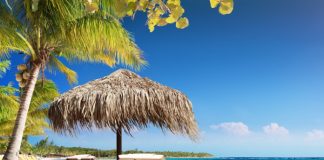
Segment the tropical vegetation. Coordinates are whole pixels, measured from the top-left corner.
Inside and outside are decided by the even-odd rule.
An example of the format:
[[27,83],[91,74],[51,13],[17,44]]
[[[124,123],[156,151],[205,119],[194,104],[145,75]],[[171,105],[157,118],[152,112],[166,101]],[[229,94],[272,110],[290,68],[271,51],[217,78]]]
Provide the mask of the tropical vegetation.
[[[47,120],[47,110],[46,104],[53,100],[53,99],[59,95],[58,91],[55,85],[52,81],[47,80],[43,81],[39,80],[36,84],[35,90],[33,96],[30,107],[26,124],[26,128],[24,132],[24,136],[22,142],[22,152],[31,152],[32,146],[28,142],[28,136],[36,136],[45,134],[45,129],[49,127]],[[0,115],[1,119],[0,120],[0,129],[1,127],[0,136],[0,152],[7,148],[7,144],[12,132],[15,122],[16,115],[18,111],[19,105],[19,96],[15,96],[15,91],[18,91],[14,87],[5,87],[10,89],[7,93],[1,92],[1,90],[4,90],[4,87],[0,87]],[[11,105],[2,105],[4,104],[8,104],[11,103]]]
[[[29,152],[32,147],[27,141],[27,137],[31,135],[44,135],[44,129],[48,127],[46,119],[47,115],[47,109],[45,105],[59,95],[58,91],[55,85],[52,81],[46,80],[44,81],[39,81],[36,85],[32,100],[30,109],[28,114],[29,114],[26,125],[27,127],[24,133],[24,136],[22,144],[23,148],[22,152]],[[0,152],[6,149],[7,143],[11,135],[13,128],[16,116],[19,106],[19,96],[16,96],[19,89],[16,89],[10,84],[6,86],[0,86],[0,129],[1,127],[0,136]],[[0,63],[0,72],[1,70],[0,76],[8,70],[10,63],[8,60],[2,60]]]
[[[11,86],[11,84],[6,85],[8,86],[1,86],[0,84],[0,122],[12,116],[13,107],[6,107],[9,106],[16,106],[18,105],[17,101],[17,97],[14,94],[16,90],[16,89]],[[10,63],[10,61],[6,60],[1,60],[0,58],[0,79],[4,73],[8,70]]]
[[[77,81],[75,72],[63,64],[58,57],[62,57],[69,61],[82,61],[101,62],[106,64],[112,66],[119,62],[137,68],[146,62],[142,58],[140,49],[136,45],[128,32],[122,26],[118,20],[109,14],[105,14],[102,12],[92,13],[87,11],[81,1],[70,1],[64,0],[60,1],[46,0],[42,1],[28,0],[16,0],[6,4],[1,1],[0,6],[0,54],[18,53],[25,54],[27,61],[19,70],[24,73],[18,73],[17,78],[22,91],[20,98],[20,107],[15,125],[7,151],[3,159],[18,160],[18,155],[22,140],[30,104],[37,80],[40,74],[44,72],[47,67],[51,72],[54,68],[65,74],[69,82],[74,83]],[[21,78],[21,74],[26,76]]]
[[10,63],[10,61],[6,60],[1,60],[0,58],[0,79],[2,75],[2,74],[6,73],[7,69],[8,70]]
[[[48,109],[46,105],[57,97],[59,96],[58,90],[53,82],[49,80],[44,80],[46,81],[39,80],[36,84],[31,103],[26,124],[26,128],[24,132],[24,136],[30,136],[43,135],[45,134],[44,129],[49,127],[47,120],[47,111]],[[0,136],[2,139],[9,138],[11,135],[14,126],[16,115],[18,111],[19,105],[19,97],[16,97],[17,103],[16,101],[15,105],[0,107],[3,108],[11,108],[11,111],[7,113],[0,111],[0,115],[6,115],[8,116],[0,121],[0,129],[1,127]],[[9,93],[13,96],[14,96],[14,93]]]
[[[189,25],[188,19],[182,16],[185,11],[181,4],[181,0],[122,0],[118,1],[110,0],[34,0],[17,0],[9,1],[5,0],[0,2],[0,56],[4,55],[9,56],[13,53],[17,53],[25,55],[26,63],[19,66],[19,71],[16,76],[21,92],[19,100],[20,105],[10,143],[3,159],[17,160],[26,125],[27,117],[36,83],[40,74],[44,77],[44,73],[47,68],[49,71],[58,70],[67,76],[67,80],[71,83],[77,83],[77,74],[62,62],[62,58],[68,61],[75,61],[98,62],[113,66],[119,63],[138,69],[145,63],[141,51],[137,46],[129,33],[123,27],[119,21],[126,16],[134,17],[137,12],[146,12],[148,18],[147,22],[149,30],[153,32],[156,26],[162,26],[175,23],[177,28],[183,29]],[[233,8],[233,0],[211,0],[211,8],[219,7],[220,14],[228,14],[232,12]],[[12,94],[13,90],[5,90],[5,95],[15,98]]]
[[[106,150],[90,148],[76,147],[69,147],[59,146],[55,145],[53,141],[51,141],[47,138],[44,139],[40,141],[29,149],[24,149],[24,145],[22,148],[26,154],[30,153],[41,156],[68,156],[82,154],[90,154],[96,156],[97,158],[102,157],[104,157],[115,158],[116,154],[116,150]],[[136,149],[134,150],[130,150],[123,152],[124,154],[141,153],[150,153],[161,154],[167,157],[212,157],[213,155],[206,153],[183,152],[176,152],[166,151],[162,152],[160,151],[150,152],[146,152]]]

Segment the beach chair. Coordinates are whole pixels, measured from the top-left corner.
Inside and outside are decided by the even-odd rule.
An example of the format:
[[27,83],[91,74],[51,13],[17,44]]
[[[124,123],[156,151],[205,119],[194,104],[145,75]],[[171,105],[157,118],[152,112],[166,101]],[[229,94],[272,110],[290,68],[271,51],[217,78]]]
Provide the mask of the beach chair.
[[90,155],[87,154],[83,155],[78,155],[67,157],[66,160],[95,160],[96,158],[97,157]]
[[126,154],[122,155],[119,155],[119,159],[122,160],[165,160],[164,156],[163,155],[151,154]]

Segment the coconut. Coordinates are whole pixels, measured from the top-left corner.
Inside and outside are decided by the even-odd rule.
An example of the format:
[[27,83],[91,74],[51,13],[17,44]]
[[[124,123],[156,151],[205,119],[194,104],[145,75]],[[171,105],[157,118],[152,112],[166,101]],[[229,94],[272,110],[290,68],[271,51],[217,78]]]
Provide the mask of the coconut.
[[29,72],[24,72],[23,75],[23,79],[28,80],[30,76]]
[[19,82],[19,86],[20,88],[24,88],[26,85],[27,84],[23,82]]
[[17,68],[19,71],[23,71],[27,69],[27,65],[25,64],[20,64],[22,65],[18,65]]
[[19,73],[17,73],[16,76],[16,81],[20,82],[21,80],[22,82],[22,75]]

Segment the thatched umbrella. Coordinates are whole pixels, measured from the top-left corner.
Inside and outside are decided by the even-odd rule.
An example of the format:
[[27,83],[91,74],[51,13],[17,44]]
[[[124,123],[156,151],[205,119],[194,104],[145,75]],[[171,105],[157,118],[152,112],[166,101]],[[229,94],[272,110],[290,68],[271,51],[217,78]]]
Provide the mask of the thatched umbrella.
[[121,153],[121,142],[122,130],[130,136],[133,129],[139,129],[146,128],[150,123],[164,130],[167,129],[176,134],[181,134],[189,136],[192,140],[196,140],[198,133],[197,125],[194,116],[191,103],[185,95],[179,91],[157,83],[147,78],[143,78],[136,74],[127,70],[121,69],[105,77],[95,80],[83,85],[74,88],[63,94],[53,102],[50,106],[48,115],[55,132],[74,134],[81,128],[86,128],[91,130],[93,127],[101,129],[104,128],[109,128],[117,134],[117,158]]

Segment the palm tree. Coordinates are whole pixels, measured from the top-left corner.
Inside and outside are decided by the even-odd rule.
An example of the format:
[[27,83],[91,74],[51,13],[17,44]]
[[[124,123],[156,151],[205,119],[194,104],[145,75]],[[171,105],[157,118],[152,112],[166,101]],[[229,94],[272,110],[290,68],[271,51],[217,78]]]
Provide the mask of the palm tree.
[[[27,136],[32,135],[44,135],[44,128],[48,128],[48,124],[46,120],[47,114],[47,109],[44,105],[48,103],[52,100],[59,95],[58,91],[55,85],[52,81],[47,80],[43,82],[41,81],[37,81],[35,88],[29,111],[26,126],[27,128],[24,133],[25,140],[22,143],[23,146],[30,146],[26,140]],[[7,143],[10,136],[12,132],[15,120],[15,117],[18,111],[19,105],[19,98],[15,94],[18,90],[11,86],[11,83],[6,86],[0,86],[0,129],[1,127],[0,134],[0,142],[1,146],[6,146],[3,144]],[[9,60],[0,61],[0,75],[6,72],[10,64]],[[4,148],[0,147],[0,151]]]
[[[55,85],[52,81],[47,80],[43,81],[39,80],[36,84],[35,89],[31,103],[26,124],[26,128],[24,132],[24,137],[22,143],[22,152],[30,152],[31,147],[27,140],[27,136],[33,135],[34,136],[41,135],[45,135],[44,129],[49,127],[49,126],[46,120],[47,116],[47,110],[46,105],[59,95],[58,91]],[[10,137],[14,126],[16,114],[17,114],[19,106],[18,99],[14,94],[14,92],[10,93],[11,97],[17,102],[10,105],[5,105],[7,106],[0,105],[0,117],[5,117],[0,120],[0,151],[4,148]],[[7,101],[1,97],[5,95],[0,91],[0,103]]]
[[26,55],[28,60],[25,69],[28,73],[23,80],[18,76],[22,90],[19,109],[8,148],[3,159],[17,160],[29,109],[36,83],[39,76],[46,68],[57,69],[65,74],[70,83],[76,82],[76,73],[67,67],[60,61],[59,56],[64,58],[68,61],[83,61],[100,62],[112,66],[119,62],[131,67],[138,68],[146,62],[142,58],[140,49],[137,47],[129,33],[123,28],[118,19],[107,9],[94,11],[91,7],[91,0],[86,2],[78,0],[14,0],[9,3],[0,2],[0,54],[19,53]]

